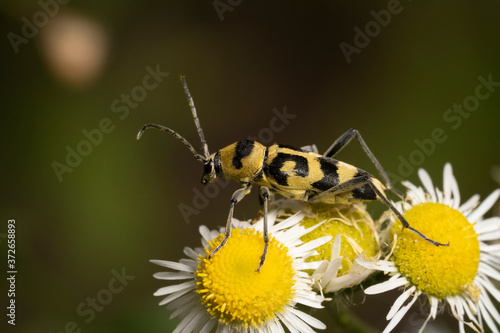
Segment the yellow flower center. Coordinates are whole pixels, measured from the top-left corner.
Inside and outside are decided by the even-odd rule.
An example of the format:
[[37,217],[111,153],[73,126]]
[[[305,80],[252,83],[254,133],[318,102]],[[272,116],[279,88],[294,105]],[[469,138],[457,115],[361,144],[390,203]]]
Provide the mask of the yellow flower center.
[[444,204],[438,203],[425,203],[414,206],[403,215],[414,229],[418,230],[430,238],[444,243],[449,242],[449,247],[432,245],[407,229],[401,231],[401,225],[398,220],[394,227],[397,234],[397,241],[392,259],[409,282],[425,293],[440,298],[456,295],[475,289],[473,282],[478,270],[480,252],[478,239],[472,224],[464,217],[462,213]]
[[348,273],[355,259],[361,252],[365,253],[366,258],[374,257],[378,252],[378,243],[375,234],[373,221],[365,210],[363,206],[351,205],[338,205],[333,208],[323,208],[320,206],[315,207],[316,217],[312,218],[305,217],[301,224],[305,227],[310,227],[322,221],[328,220],[319,227],[301,238],[304,243],[326,235],[332,235],[333,237],[331,241],[317,248],[319,255],[309,257],[306,261],[312,261],[331,260],[331,252],[334,239],[337,234],[341,234],[341,247],[340,256],[342,256],[342,263],[337,276],[341,276]]
[[222,323],[246,327],[250,326],[257,327],[266,320],[275,317],[276,313],[283,311],[285,306],[290,303],[294,296],[295,272],[293,265],[293,259],[288,254],[288,248],[272,237],[269,243],[267,257],[259,273],[257,270],[264,245],[263,234],[252,229],[233,229],[231,236],[221,250],[208,260],[208,254],[224,239],[222,234],[211,242],[211,248],[206,248],[206,255],[198,259],[200,263],[196,272],[197,280],[197,291],[210,314],[218,318]]

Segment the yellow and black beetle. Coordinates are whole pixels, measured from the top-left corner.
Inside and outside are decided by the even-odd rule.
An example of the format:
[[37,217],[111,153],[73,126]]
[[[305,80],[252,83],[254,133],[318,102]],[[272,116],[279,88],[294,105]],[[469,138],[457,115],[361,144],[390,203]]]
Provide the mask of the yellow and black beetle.
[[[411,230],[425,240],[436,246],[448,246],[431,239],[412,227],[383,193],[387,188],[402,198],[402,193],[393,187],[387,175],[378,161],[373,155],[357,130],[350,129],[335,141],[323,155],[310,151],[286,145],[273,144],[270,148],[251,140],[242,140],[221,149],[214,154],[210,154],[196,111],[193,100],[188,89],[184,76],[180,76],[203,147],[203,155],[199,154],[187,140],[175,131],[164,126],[153,124],[143,125],[137,136],[138,140],[147,128],[155,128],[168,132],[183,143],[204,166],[201,182],[205,184],[212,182],[218,177],[225,177],[241,183],[242,187],[234,192],[231,198],[229,214],[227,219],[224,239],[212,252],[210,256],[214,255],[223,247],[230,235],[234,206],[250,192],[253,184],[259,186],[264,220],[264,247],[257,271],[261,268],[264,263],[269,239],[267,227],[267,208],[270,191],[291,199],[329,204],[381,200],[394,212],[405,228]],[[332,158],[337,153],[354,138],[357,138],[363,149],[384,179],[385,185],[364,170]]]

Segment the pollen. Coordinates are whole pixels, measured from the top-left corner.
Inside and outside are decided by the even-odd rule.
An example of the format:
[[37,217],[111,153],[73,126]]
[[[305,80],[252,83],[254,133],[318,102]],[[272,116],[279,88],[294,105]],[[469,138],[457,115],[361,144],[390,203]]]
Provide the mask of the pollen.
[[264,241],[262,233],[253,229],[233,229],[231,236],[221,250],[209,259],[209,253],[224,239],[222,235],[212,241],[204,256],[199,258],[199,263],[196,274],[197,280],[197,286],[196,290],[209,313],[223,323],[246,328],[250,326],[256,328],[260,327],[265,321],[271,319],[284,310],[286,305],[290,304],[295,294],[295,271],[292,258],[288,252],[288,248],[271,237],[265,262],[259,273],[257,270],[264,246]]
[[472,284],[478,270],[480,258],[479,242],[472,223],[467,220],[461,212],[441,203],[423,203],[413,207],[403,215],[413,228],[417,229],[428,237],[445,243],[449,241],[449,246],[435,246],[424,240],[414,233],[406,229],[402,230],[401,222],[397,221],[394,227],[397,234],[397,239],[392,259],[401,272],[410,282],[423,292],[441,299],[467,292],[474,296],[470,291],[477,288]]
[[305,217],[301,224],[306,227],[310,227],[322,221],[325,221],[322,225],[300,239],[305,242],[327,235],[332,235],[333,237],[331,241],[317,248],[318,255],[310,257],[305,261],[312,261],[331,260],[332,247],[334,239],[337,234],[341,234],[341,247],[340,256],[342,256],[342,262],[337,276],[341,276],[349,272],[355,258],[363,252],[366,258],[377,256],[379,247],[375,230],[374,223],[363,205],[336,205],[332,210],[332,206],[326,207],[315,204],[314,208],[317,215],[312,218]]

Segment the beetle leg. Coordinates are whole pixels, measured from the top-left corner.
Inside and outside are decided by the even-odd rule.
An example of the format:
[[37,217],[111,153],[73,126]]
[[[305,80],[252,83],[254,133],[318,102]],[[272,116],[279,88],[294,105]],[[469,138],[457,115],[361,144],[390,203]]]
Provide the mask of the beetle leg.
[[332,157],[338,153],[342,149],[355,137],[356,137],[365,153],[370,159],[382,177],[387,188],[388,189],[397,195],[402,199],[406,198],[403,193],[394,187],[387,174],[379,162],[369,148],[363,139],[360,133],[355,129],[350,129],[338,138],[327,150],[322,156],[328,157]]
[[263,225],[264,241],[264,247],[262,255],[259,262],[259,266],[256,272],[260,272],[260,270],[265,261],[265,259],[267,252],[269,239],[268,228],[268,202],[270,194],[268,188],[264,186],[260,186],[260,196],[263,203],[264,215]]
[[210,253],[209,258],[213,257],[226,243],[231,234],[231,227],[234,209],[234,206],[244,198],[251,191],[252,185],[249,183],[245,183],[243,188],[236,190],[231,197],[231,201],[229,213],[225,229],[225,234],[224,238],[220,244]]
[[351,191],[363,185],[368,184],[373,190],[377,195],[377,197],[387,205],[396,215],[401,222],[404,228],[407,228],[425,240],[436,246],[448,246],[449,244],[440,243],[429,238],[417,230],[410,226],[406,219],[402,215],[398,210],[377,187],[373,183],[369,176],[360,176],[349,180],[339,184],[331,188],[316,195],[307,198],[311,201],[320,200],[325,197],[330,196],[335,196],[347,192]]

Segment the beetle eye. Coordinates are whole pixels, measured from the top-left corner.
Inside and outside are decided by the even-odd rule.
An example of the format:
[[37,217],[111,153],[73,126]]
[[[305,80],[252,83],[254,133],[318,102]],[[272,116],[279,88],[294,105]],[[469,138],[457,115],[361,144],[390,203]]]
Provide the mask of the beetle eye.
[[201,182],[204,184],[206,184],[213,181],[216,177],[214,169],[214,165],[212,160],[210,160],[204,165],[204,169],[202,178]]
[[204,166],[204,174],[207,175],[212,173],[213,171],[213,165],[212,161],[207,162]]

